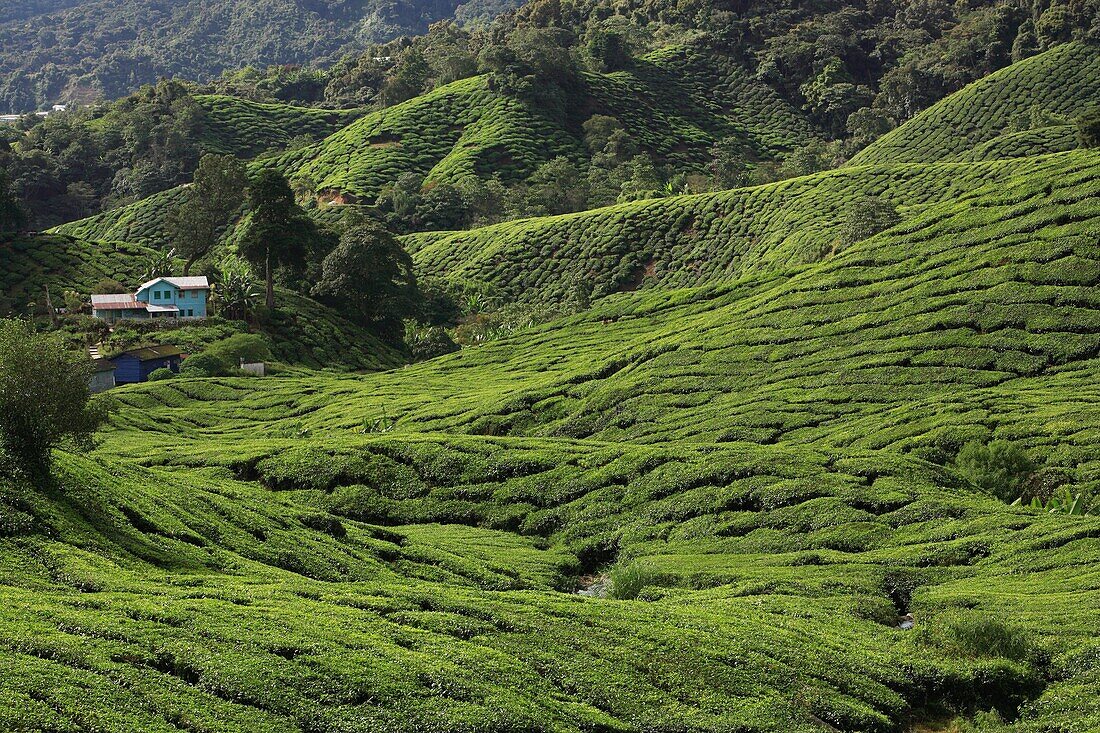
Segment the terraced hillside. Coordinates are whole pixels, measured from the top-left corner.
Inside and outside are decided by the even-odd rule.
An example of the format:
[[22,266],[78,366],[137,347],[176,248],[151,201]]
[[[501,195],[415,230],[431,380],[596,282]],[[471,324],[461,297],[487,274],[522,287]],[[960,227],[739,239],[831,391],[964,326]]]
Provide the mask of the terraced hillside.
[[1064,168],[1077,169],[1091,158],[1078,155],[1045,157],[974,164],[918,164],[845,168],[768,185],[716,193],[651,200],[563,216],[510,222],[466,232],[421,233],[404,237],[404,243],[424,272],[437,276],[490,283],[512,300],[558,300],[582,283],[595,296],[644,287],[679,287],[795,268],[827,258],[844,248],[843,229],[849,211],[873,198],[893,205],[905,221],[940,203],[973,199],[987,193],[990,185],[1009,185],[1021,179],[1053,180]]
[[255,102],[227,95],[197,95],[194,99],[204,112],[203,121],[205,132],[202,143],[205,150],[222,154],[230,154],[242,158],[251,158],[265,152],[282,149],[294,140],[319,140],[346,126],[363,113],[359,110],[329,110],[281,104]]
[[168,226],[169,212],[182,201],[183,187],[177,187],[121,207],[79,220],[60,225],[48,230],[52,233],[96,241],[125,242],[153,249],[166,249],[171,241]]
[[[53,487],[0,483],[7,512],[1,527],[0,728],[142,730],[727,731],[887,731],[943,728],[956,713],[991,731],[1087,730],[1098,725],[1100,520],[1014,508],[977,491],[944,466],[968,438],[1011,438],[1083,491],[1100,489],[1096,379],[1100,370],[1099,153],[1067,153],[915,211],[899,225],[815,263],[695,289],[655,289],[606,297],[592,311],[448,357],[378,375],[168,381],[125,389],[100,447],[89,456],[62,455]],[[610,567],[617,597],[584,597],[572,592]],[[914,629],[897,628],[903,614],[913,614]]]
[[88,294],[101,281],[111,279],[135,282],[144,260],[152,252],[142,246],[117,242],[94,242],[63,235],[39,235],[22,237],[8,243],[0,244],[0,316],[25,312],[29,303],[44,303],[46,285],[52,288],[54,297],[61,303],[61,292],[72,289]]
[[[748,440],[764,444],[785,443],[888,449],[934,458],[949,454],[968,438],[998,435],[1025,442],[1094,488],[1100,480],[1100,457],[1087,431],[1073,431],[1074,418],[1090,425],[1099,342],[1095,294],[1100,260],[1093,234],[1100,218],[1100,152],[1080,152],[1062,155],[1044,171],[994,182],[964,198],[933,205],[894,228],[813,265],[783,274],[771,272],[708,288],[630,293],[607,299],[590,312],[516,337],[392,373],[340,383],[315,394],[299,395],[292,384],[263,383],[227,413],[220,401],[180,404],[177,419],[215,426],[218,435],[234,434],[237,408],[249,427],[257,414],[272,414],[273,427],[327,432],[353,430],[384,412],[396,419],[399,431],[559,436],[647,442]],[[294,417],[267,407],[293,407]]]
[[[578,129],[585,118],[556,121],[517,99],[490,90],[486,77],[474,77],[449,84],[397,106],[372,113],[316,145],[288,153],[276,163],[293,178],[307,184],[322,200],[347,199],[369,201],[403,172],[416,172],[431,182],[461,183],[473,176],[501,175],[506,181],[525,177],[553,156],[580,158],[583,146]],[[777,156],[812,138],[814,133],[803,117],[764,85],[751,79],[745,71],[721,66],[718,61],[680,48],[671,48],[640,60],[631,71],[604,75],[586,74],[587,100],[574,100],[573,115],[586,114],[608,114],[618,117],[629,133],[662,161],[700,166],[710,158],[707,151],[719,137],[736,137],[760,158]]]
[[[852,158],[848,165],[975,160],[989,160],[996,156],[1032,155],[1068,149],[1070,145],[1063,123],[1100,105],[1100,46],[1069,42],[1014,64],[974,83],[934,105],[876,141]],[[1028,132],[1030,136],[1005,140],[1012,132]],[[1012,130],[1013,125],[1021,126],[1023,130]]]

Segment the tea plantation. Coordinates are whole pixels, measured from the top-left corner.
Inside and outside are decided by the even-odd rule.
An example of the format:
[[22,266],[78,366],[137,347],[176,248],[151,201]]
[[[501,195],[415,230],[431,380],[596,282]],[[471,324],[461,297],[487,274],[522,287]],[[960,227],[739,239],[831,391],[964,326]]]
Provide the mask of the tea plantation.
[[[1068,43],[1014,64],[974,83],[934,105],[876,141],[852,158],[849,165],[957,160],[982,160],[1006,150],[985,146],[1016,126],[1042,134],[1030,139],[1030,148],[1020,148],[1025,141],[1017,140],[1010,150],[1013,156],[1050,152],[1049,136],[1062,137],[1056,132],[1046,132],[1044,128],[1057,127],[1100,105],[1100,46],[1082,43]],[[1056,149],[1067,149],[1064,141]]]
[[[1066,44],[970,86],[882,139],[846,167],[761,186],[626,204],[575,214],[403,237],[422,275],[489,285],[506,304],[584,303],[574,313],[414,365],[333,309],[280,289],[280,309],[265,320],[277,359],[291,366],[270,377],[178,378],[113,389],[111,413],[92,450],[56,450],[53,478],[34,481],[0,472],[0,731],[562,733],[1056,733],[1100,730],[1100,149],[1077,149],[1066,121],[1027,130],[1009,124],[1021,104],[1055,104],[1036,79],[1096,68],[1095,50]],[[517,176],[542,159],[579,150],[580,137],[471,78],[359,119],[317,144],[278,156],[317,195],[369,196],[403,169],[450,181],[493,172]],[[739,136],[764,159],[809,138],[796,112],[748,80],[674,47],[626,71],[592,77],[587,88],[657,153],[690,164],[715,136]],[[0,248],[0,289],[21,309],[48,283],[71,288],[126,275],[157,238],[163,208],[151,200]],[[1007,441],[1034,462],[1027,481],[1081,497],[1082,513],[1046,511],[982,490],[958,458],[965,445]],[[1066,116],[1096,94],[1083,80],[1057,109]],[[893,215],[868,229],[859,218],[871,209]]]
[[335,132],[349,124],[363,112],[356,110],[331,110],[301,107],[285,104],[261,103],[226,95],[197,95],[194,100],[203,110],[204,134],[202,140],[204,150],[246,158],[251,158],[266,152],[279,150],[296,140],[317,140]]

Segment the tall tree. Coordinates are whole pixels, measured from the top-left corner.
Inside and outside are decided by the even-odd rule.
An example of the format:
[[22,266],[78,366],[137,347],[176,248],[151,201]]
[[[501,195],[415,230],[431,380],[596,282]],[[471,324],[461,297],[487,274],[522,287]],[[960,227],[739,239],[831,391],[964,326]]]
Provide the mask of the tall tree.
[[37,333],[27,322],[3,319],[0,323],[0,459],[10,467],[38,476],[49,470],[51,450],[67,439],[85,445],[106,416],[102,407],[90,401],[89,385],[90,363],[83,354],[67,350],[59,335]]
[[0,168],[0,241],[3,241],[15,235],[26,226],[26,215],[19,201],[13,193],[9,175],[5,169]]
[[387,327],[414,313],[420,303],[412,260],[390,232],[376,222],[364,221],[356,224],[343,233],[337,246],[323,261],[321,278],[312,290],[314,295],[330,300],[338,300],[343,308],[357,313],[361,321]]
[[271,169],[264,169],[250,183],[248,198],[250,213],[239,247],[239,253],[255,267],[263,272],[266,284],[266,304],[269,309],[275,307],[274,288],[274,272],[277,267],[300,268],[318,232],[313,223],[297,203],[288,181],[282,173]]
[[233,156],[206,154],[200,161],[195,173],[192,186],[187,190],[185,200],[172,213],[170,225],[174,244],[178,253],[187,259],[182,273],[187,276],[195,262],[207,254],[217,243],[219,234],[243,203],[248,182],[246,169],[243,164]]

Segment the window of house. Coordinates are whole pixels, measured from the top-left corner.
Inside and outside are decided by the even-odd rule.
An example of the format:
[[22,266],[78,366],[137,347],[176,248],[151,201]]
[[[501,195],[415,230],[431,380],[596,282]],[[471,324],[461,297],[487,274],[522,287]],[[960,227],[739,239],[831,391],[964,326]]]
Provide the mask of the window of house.
[[187,310],[187,314],[189,317],[193,317],[194,315],[194,311],[193,309],[189,309]]

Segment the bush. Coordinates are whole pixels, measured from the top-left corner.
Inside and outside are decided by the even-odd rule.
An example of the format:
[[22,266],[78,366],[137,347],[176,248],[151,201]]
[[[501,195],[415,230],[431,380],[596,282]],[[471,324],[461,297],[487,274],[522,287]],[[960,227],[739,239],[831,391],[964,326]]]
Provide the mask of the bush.
[[180,376],[198,377],[224,376],[227,372],[221,360],[214,356],[204,352],[190,356],[183,363],[180,370]]
[[609,593],[609,597],[620,600],[629,600],[636,599],[644,587],[652,582],[652,574],[636,562],[626,566],[618,566],[610,572],[611,587]]
[[1087,148],[1093,148],[1100,147],[1100,107],[1097,107],[1077,117],[1075,121],[1079,140],[1081,146]]
[[91,436],[105,418],[104,410],[90,399],[89,385],[90,365],[86,356],[66,350],[60,336],[39,334],[28,324],[20,321],[0,320],[0,460],[11,461],[14,468],[42,474],[49,470],[52,449],[67,439],[83,445],[90,443]]
[[166,380],[174,378],[178,375],[175,372],[168,368],[158,368],[149,374],[147,381],[153,382]]
[[1012,501],[1019,497],[1022,489],[1029,478],[1036,469],[1036,464],[1018,447],[1009,441],[997,440],[987,445],[977,441],[972,441],[963,447],[956,458],[955,467],[959,473],[980,488],[993,494],[1006,501]]
[[256,362],[269,360],[271,356],[269,344],[263,336],[256,334],[249,334],[241,333],[211,344],[202,352],[221,361],[224,372],[230,372],[237,369],[242,359],[247,362]]
[[459,345],[450,337],[446,330],[438,326],[422,327],[410,322],[406,327],[406,344],[410,353],[415,361],[422,361],[454,352],[460,349]]

